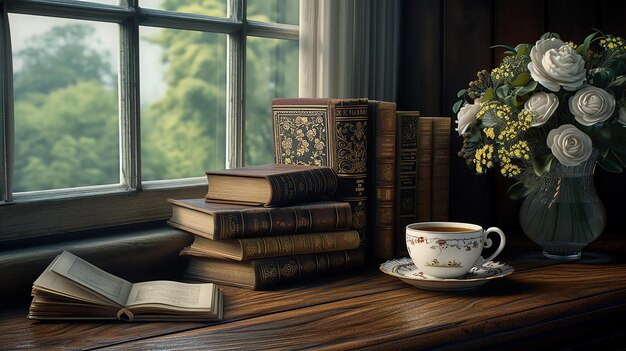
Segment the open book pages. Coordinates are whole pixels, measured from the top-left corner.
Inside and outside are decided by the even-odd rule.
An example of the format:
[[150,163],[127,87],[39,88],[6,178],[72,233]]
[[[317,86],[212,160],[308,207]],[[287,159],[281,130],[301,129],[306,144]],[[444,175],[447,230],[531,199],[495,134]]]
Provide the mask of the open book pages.
[[147,321],[152,320],[212,320],[221,319],[223,315],[223,304],[221,291],[213,284],[189,284],[170,281],[155,281],[132,283],[111,274],[68,252],[64,252],[58,256],[53,261],[34,282],[32,292],[33,298],[29,313],[29,319],[112,319],[135,320]]

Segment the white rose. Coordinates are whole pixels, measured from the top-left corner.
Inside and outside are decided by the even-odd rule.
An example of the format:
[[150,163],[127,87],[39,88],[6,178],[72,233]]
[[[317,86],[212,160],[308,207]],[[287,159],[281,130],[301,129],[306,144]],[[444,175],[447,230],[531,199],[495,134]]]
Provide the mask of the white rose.
[[586,76],[585,62],[579,54],[570,46],[565,44],[560,39],[553,38],[537,41],[530,54],[531,62],[527,65],[533,79],[551,91],[559,91],[561,85],[566,90],[572,91],[577,89],[582,86]]
[[479,109],[481,100],[479,97],[477,100],[476,98],[473,104],[465,103],[460,109],[457,115],[457,120],[456,122],[458,125],[456,129],[460,135],[464,134],[476,124],[476,120],[475,116]]
[[619,118],[618,120],[621,124],[626,125],[626,106],[624,106],[620,108],[619,113]]
[[569,101],[569,105],[570,111],[574,114],[576,121],[583,125],[588,126],[607,120],[614,113],[615,107],[615,100],[613,96],[603,89],[592,86],[588,86],[578,91]]
[[589,136],[575,127],[574,125],[566,124],[550,131],[547,138],[547,144],[550,149],[559,162],[566,166],[576,166],[587,160],[590,156],[592,152],[592,142]]
[[525,103],[524,108],[529,111],[533,112],[536,114],[533,118],[533,120],[531,123],[531,127],[540,126],[547,122],[556,110],[559,104],[558,98],[555,94],[549,93],[539,92],[532,95],[529,100]]

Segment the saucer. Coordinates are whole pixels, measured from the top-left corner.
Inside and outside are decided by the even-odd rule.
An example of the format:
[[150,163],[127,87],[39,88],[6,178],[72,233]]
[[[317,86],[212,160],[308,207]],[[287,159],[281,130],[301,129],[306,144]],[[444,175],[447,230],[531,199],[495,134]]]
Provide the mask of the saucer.
[[381,264],[380,269],[383,273],[396,277],[409,284],[422,289],[440,291],[447,291],[468,290],[484,284],[491,280],[504,277],[509,275],[514,272],[514,268],[504,263],[491,261],[485,262],[470,269],[470,271],[461,277],[457,278],[439,278],[427,276],[417,268],[411,258],[404,258],[391,260]]

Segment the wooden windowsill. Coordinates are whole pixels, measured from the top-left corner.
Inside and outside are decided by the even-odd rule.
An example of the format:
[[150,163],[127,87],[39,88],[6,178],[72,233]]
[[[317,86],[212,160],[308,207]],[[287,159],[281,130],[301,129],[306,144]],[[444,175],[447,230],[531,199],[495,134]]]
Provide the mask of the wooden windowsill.
[[623,340],[626,304],[626,241],[600,241],[584,251],[583,259],[575,263],[559,263],[543,259],[535,246],[521,245],[506,252],[502,259],[517,269],[511,276],[496,280],[470,291],[445,293],[420,290],[373,269],[352,276],[335,278],[292,286],[283,290],[259,292],[223,286],[225,297],[225,316],[223,321],[215,323],[42,323],[26,320],[27,306],[8,309],[0,312],[0,345],[8,349],[93,348],[121,349],[224,349],[228,348],[259,349],[267,348],[294,349],[308,348],[325,349],[385,348],[390,349],[448,348],[453,349],[499,347],[510,349],[524,349],[542,346],[561,347],[604,345],[616,340]]

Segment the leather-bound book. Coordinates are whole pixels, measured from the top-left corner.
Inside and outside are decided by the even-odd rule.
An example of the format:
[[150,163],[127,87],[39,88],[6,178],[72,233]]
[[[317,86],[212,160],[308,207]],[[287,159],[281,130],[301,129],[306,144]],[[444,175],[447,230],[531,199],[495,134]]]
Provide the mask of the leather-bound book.
[[348,231],[340,231],[265,237],[241,239],[210,240],[202,237],[196,236],[194,241],[190,246],[183,248],[182,253],[186,255],[193,256],[231,259],[239,261],[244,261],[253,259],[310,253],[315,253],[357,249],[359,245],[359,233],[353,229]]
[[204,198],[194,199],[167,200],[172,204],[172,216],[168,222],[172,226],[212,240],[235,238],[246,238],[268,236],[290,235],[300,233],[305,233],[349,230],[352,226],[352,212],[350,204],[344,202],[328,201],[322,201],[282,207],[255,207],[251,206],[206,202]]
[[432,221],[432,159],[433,147],[432,143],[433,137],[433,121],[432,117],[427,117],[421,116],[418,123],[418,155],[417,168],[417,196],[416,200],[417,210],[417,221]]
[[265,164],[266,165],[249,166],[218,171],[206,172],[208,180],[208,191],[206,197],[207,201],[271,207],[272,206],[282,206],[306,202],[321,199],[326,199],[333,195],[337,187],[337,178],[334,171],[328,167],[306,167],[301,165]]
[[433,117],[433,138],[432,193],[432,221],[448,221],[449,217],[449,179],[450,147],[451,117]]
[[418,124],[420,116],[420,111],[396,111],[396,145],[397,149],[396,172],[396,183],[395,220],[396,225],[395,232],[395,256],[400,257],[404,257],[408,256],[405,240],[405,229],[407,225],[417,221],[417,187]]
[[334,200],[351,203],[353,214],[353,228],[359,231],[362,242],[366,242],[367,204],[367,165],[368,99],[296,98],[279,98],[272,101],[275,161],[280,164],[326,166],[335,170],[337,174],[338,184]]
[[274,258],[257,259],[248,261],[240,261],[190,256],[188,267],[184,274],[186,280],[202,282],[210,282],[257,290],[265,290],[274,289],[292,283],[309,281],[320,277],[348,272],[361,268],[364,263],[364,257],[362,249],[345,251],[337,251],[325,253],[282,256]]
[[370,193],[368,197],[370,206],[370,226],[373,230],[369,231],[371,239],[371,250],[376,261],[391,259],[394,255],[394,205],[396,181],[395,176],[396,150],[396,104],[392,102],[373,100],[369,100],[369,140],[373,141],[368,149],[369,154],[368,181],[370,185]]

